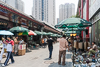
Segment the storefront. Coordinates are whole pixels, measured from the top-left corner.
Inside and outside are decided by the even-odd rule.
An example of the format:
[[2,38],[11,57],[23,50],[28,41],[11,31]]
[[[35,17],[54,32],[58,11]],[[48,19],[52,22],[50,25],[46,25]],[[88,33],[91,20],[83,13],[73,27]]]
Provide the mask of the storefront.
[[100,45],[100,12],[97,12],[94,17],[92,17],[90,21],[93,23],[92,28],[92,41],[94,41],[98,44],[96,45]]

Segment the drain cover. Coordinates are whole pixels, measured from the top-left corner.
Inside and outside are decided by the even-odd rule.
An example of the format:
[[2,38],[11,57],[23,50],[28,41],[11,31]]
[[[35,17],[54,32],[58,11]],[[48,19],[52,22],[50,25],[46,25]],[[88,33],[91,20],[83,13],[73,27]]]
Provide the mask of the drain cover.
[[43,63],[47,64],[51,64],[55,62],[51,61],[46,61]]

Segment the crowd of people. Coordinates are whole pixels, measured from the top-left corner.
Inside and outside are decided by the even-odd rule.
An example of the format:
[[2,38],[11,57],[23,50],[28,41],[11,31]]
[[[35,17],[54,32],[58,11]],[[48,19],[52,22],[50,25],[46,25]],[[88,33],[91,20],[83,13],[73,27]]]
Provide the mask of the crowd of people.
[[[9,36],[6,38],[8,39],[2,38],[3,46],[0,56],[0,61],[1,63],[3,53],[7,54],[6,55],[6,59],[3,65],[2,63],[2,66],[7,66],[8,64],[9,59],[11,59],[11,63],[14,63],[15,62],[13,56],[13,52],[15,56],[18,55],[18,46],[19,44],[23,44],[24,42],[25,41],[21,38],[20,37],[20,41],[17,36],[12,38]],[[62,55],[63,57],[62,65],[66,65],[65,62],[66,56],[65,58],[66,53],[66,49],[68,48],[68,52],[72,46],[72,42],[71,38],[67,38],[67,40],[65,35],[62,36],[64,37],[58,38],[57,39],[58,43],[59,41],[59,55],[58,64],[61,65],[61,59]],[[47,37],[43,38],[42,37],[41,42],[43,47],[47,47],[45,46],[48,45],[49,55],[49,60],[52,59],[53,44],[55,42],[53,38],[50,37],[46,38]],[[89,49],[88,56],[89,58],[90,54],[95,54],[97,51],[97,46],[95,42],[92,42],[92,45]]]
[[2,50],[0,56],[0,62],[1,62],[3,54],[4,52],[6,56],[6,59],[3,65],[2,63],[2,66],[7,66],[8,64],[9,59],[11,59],[11,63],[10,64],[14,63],[15,62],[13,57],[13,53],[15,56],[18,55],[18,45],[24,43],[24,40],[23,42],[22,37],[18,42],[18,36],[12,38],[11,36],[8,36],[7,39],[2,37],[2,41],[3,45]]

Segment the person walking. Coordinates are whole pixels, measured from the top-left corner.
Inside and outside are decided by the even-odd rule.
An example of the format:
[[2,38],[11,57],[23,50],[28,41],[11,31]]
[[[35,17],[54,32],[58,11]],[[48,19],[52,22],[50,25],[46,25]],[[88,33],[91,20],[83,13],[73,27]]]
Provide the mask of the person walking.
[[7,37],[8,41],[6,42],[8,43],[7,46],[7,57],[5,62],[3,63],[5,64],[2,64],[3,67],[8,65],[7,64],[9,60],[10,59],[11,59],[11,63],[14,63],[15,62],[13,58],[12,52],[14,52],[14,42],[15,41],[11,40],[11,37]]
[[58,63],[60,66],[61,62],[61,58],[63,55],[63,60],[62,65],[65,66],[66,65],[65,62],[65,60],[66,51],[67,47],[69,52],[69,50],[68,43],[66,39],[66,36],[64,34],[63,37],[56,40],[59,41],[60,44],[59,49],[59,58]]
[[7,55],[6,51],[7,47],[7,44],[5,38],[2,38],[3,45],[2,50],[0,56],[0,64],[2,59],[3,54],[4,52],[7,57]]
[[49,59],[52,59],[52,55],[53,47],[53,42],[54,42],[52,38],[48,37],[50,38],[47,40],[49,52]]
[[47,42],[47,38],[45,36],[44,41],[44,47],[46,47]]
[[17,35],[14,39],[14,51],[16,57],[18,50],[18,38]]

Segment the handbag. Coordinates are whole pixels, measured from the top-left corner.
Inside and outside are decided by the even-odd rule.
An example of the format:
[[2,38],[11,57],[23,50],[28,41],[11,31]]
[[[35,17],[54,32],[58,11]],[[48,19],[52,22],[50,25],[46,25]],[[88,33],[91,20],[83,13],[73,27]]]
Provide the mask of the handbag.
[[4,49],[4,53],[7,53],[7,49],[5,47]]

